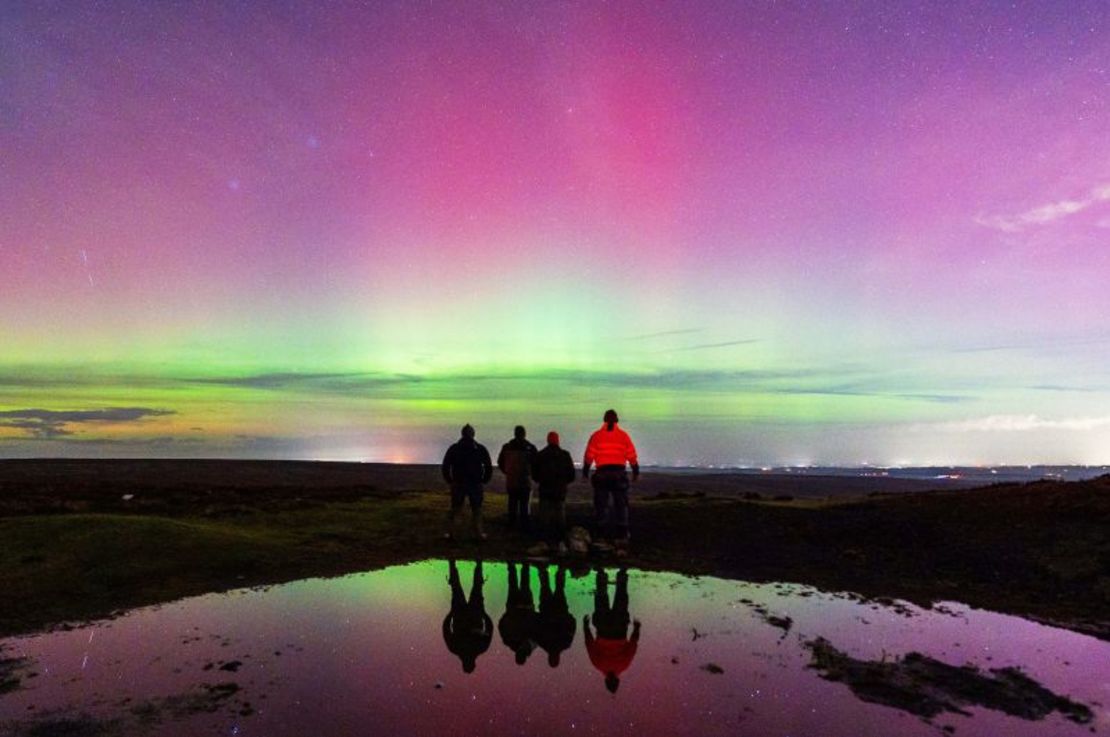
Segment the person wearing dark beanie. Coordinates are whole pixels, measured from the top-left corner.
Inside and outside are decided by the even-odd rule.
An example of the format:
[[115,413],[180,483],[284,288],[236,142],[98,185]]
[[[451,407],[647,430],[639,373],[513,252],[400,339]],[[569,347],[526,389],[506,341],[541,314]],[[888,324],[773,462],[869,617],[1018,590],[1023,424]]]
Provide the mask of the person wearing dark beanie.
[[468,423],[462,428],[460,439],[448,448],[441,465],[442,476],[450,488],[451,504],[447,519],[447,526],[443,536],[448,539],[453,539],[455,517],[468,500],[471,508],[474,533],[477,539],[483,540],[487,538],[482,525],[483,485],[489,482],[492,475],[492,462],[487,449],[475,440],[475,429]]
[[522,532],[528,532],[530,527],[531,477],[531,467],[537,451],[534,445],[526,439],[526,429],[519,425],[514,428],[514,438],[502,446],[497,459],[497,467],[505,476],[506,493],[508,504],[508,524],[510,528],[519,526]]

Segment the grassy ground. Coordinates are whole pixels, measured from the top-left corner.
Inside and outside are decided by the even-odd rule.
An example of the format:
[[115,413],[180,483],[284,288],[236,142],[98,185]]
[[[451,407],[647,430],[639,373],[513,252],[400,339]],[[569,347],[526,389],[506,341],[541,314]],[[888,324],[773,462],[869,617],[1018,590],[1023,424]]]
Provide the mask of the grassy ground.
[[[388,488],[354,477],[319,488],[310,480],[279,484],[272,468],[246,483],[223,471],[223,492],[203,478],[163,478],[156,484],[100,471],[68,481],[54,472],[40,484],[25,465],[18,474],[5,474],[0,462],[0,587],[6,603],[0,610],[0,634],[14,634],[213,590],[347,572],[430,557],[520,558],[534,542],[499,525],[501,495],[490,494],[489,541],[448,543],[441,539],[445,492]],[[704,496],[633,498],[633,545],[623,562],[638,567],[710,574],[757,581],[786,580],[878,597],[904,598],[923,604],[944,599],[1044,619],[1110,639],[1110,476],[1087,483],[1046,483],[832,501],[773,502]],[[568,510],[573,521],[588,523],[589,509],[578,494]]]

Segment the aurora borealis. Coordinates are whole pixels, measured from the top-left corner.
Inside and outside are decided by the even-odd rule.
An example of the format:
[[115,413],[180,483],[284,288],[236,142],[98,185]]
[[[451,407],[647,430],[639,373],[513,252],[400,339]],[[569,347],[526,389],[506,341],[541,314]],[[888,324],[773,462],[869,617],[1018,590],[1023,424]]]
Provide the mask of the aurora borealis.
[[535,439],[556,428],[576,455],[608,406],[617,407],[646,464],[1110,463],[1110,7],[1105,3],[446,3],[10,2],[0,6],[0,457],[66,455],[220,456],[435,461],[466,421],[485,443],[502,442],[520,421]]

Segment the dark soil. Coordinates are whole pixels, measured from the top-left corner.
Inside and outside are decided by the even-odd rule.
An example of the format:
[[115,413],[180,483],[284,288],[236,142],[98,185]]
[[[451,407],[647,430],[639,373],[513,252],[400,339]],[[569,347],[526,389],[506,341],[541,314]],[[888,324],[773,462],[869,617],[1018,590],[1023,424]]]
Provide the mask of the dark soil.
[[[447,497],[434,467],[372,464],[206,461],[2,461],[0,469],[0,590],[6,593],[0,612],[0,635],[21,633],[193,594],[319,575],[333,575],[431,557],[520,558],[536,541],[500,525],[505,498],[496,479],[486,495],[488,541],[448,543],[441,538]],[[883,479],[783,478],[776,494],[772,477],[757,477],[759,493],[742,478],[717,475],[700,486],[686,476],[647,475],[632,489],[632,546],[603,553],[631,566],[760,581],[789,581],[868,596],[904,599],[923,605],[946,600],[1037,618],[1110,640],[1110,476],[1085,482],[1002,485],[979,489],[908,493]],[[589,486],[577,481],[567,503],[570,523],[590,526]],[[837,482],[864,495],[842,499]],[[793,496],[793,501],[766,501],[776,496]]]

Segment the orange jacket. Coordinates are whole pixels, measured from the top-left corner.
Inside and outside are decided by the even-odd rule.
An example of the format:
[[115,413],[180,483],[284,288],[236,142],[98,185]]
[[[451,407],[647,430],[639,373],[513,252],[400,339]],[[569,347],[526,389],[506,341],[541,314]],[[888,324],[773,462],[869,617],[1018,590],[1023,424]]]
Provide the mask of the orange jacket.
[[613,465],[624,466],[626,462],[636,466],[638,462],[636,450],[629,435],[617,425],[610,431],[605,424],[591,435],[585,453],[583,464],[587,470],[595,461],[598,466]]
[[591,662],[597,670],[604,674],[612,673],[618,675],[628,669],[636,653],[638,643],[635,639],[629,640],[616,640],[590,636],[587,628],[586,643],[588,655]]

